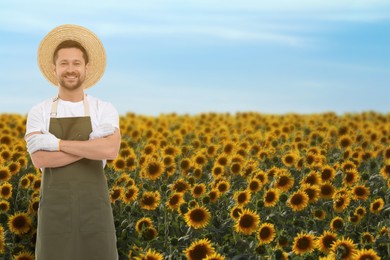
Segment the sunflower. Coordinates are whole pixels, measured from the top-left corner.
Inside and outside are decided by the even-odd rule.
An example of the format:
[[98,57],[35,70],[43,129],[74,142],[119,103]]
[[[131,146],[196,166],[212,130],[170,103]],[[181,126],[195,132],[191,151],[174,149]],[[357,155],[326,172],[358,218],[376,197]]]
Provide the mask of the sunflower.
[[242,169],[242,164],[238,162],[235,162],[231,164],[230,169],[233,174],[236,175],[240,174],[240,173]]
[[30,202],[29,208],[29,212],[32,213],[36,214],[38,211],[39,205],[39,201],[40,201],[39,197],[35,197],[37,198],[32,198]]
[[111,203],[115,203],[114,202],[122,197],[124,192],[124,188],[122,187],[115,186],[111,188],[110,193],[110,199]]
[[11,173],[9,169],[7,168],[9,167],[0,167],[0,181],[7,182],[11,177]]
[[361,249],[357,251],[354,259],[357,260],[379,260],[382,258],[372,249]]
[[22,235],[28,232],[31,228],[31,220],[29,216],[25,213],[18,212],[9,217],[8,224],[9,230],[13,233],[14,233],[18,235]]
[[175,159],[174,156],[170,155],[167,155],[163,157],[162,162],[166,168],[167,167],[173,165],[175,163]]
[[290,167],[294,166],[294,165],[299,158],[298,154],[291,152],[286,154],[282,157],[282,161],[283,163],[286,167]]
[[214,203],[219,199],[220,195],[219,191],[216,189],[212,189],[210,192],[209,190],[208,197],[212,203]]
[[1,200],[0,203],[0,211],[2,212],[6,212],[10,209],[10,205],[9,201],[5,200]]
[[128,156],[125,160],[126,169],[129,171],[132,171],[136,169],[137,163],[137,159],[135,155],[132,155]]
[[215,250],[210,241],[211,240],[205,239],[201,239],[191,243],[191,244],[188,248],[184,250],[184,252],[188,260],[201,260],[206,258],[207,256],[215,254]]
[[145,240],[149,241],[152,240],[158,236],[158,232],[156,228],[152,226],[150,227],[148,227],[142,230],[141,235],[141,237]]
[[254,178],[258,179],[261,183],[263,185],[267,184],[268,182],[268,176],[265,172],[261,171],[258,171],[254,176]]
[[294,239],[293,245],[292,252],[297,255],[302,255],[306,253],[310,253],[314,250],[315,246],[315,238],[312,234],[306,233],[301,232],[301,233],[297,235]]
[[243,211],[239,216],[239,217],[236,221],[235,228],[236,232],[242,233],[246,235],[250,235],[257,230],[260,220],[260,216],[256,213],[253,211],[249,209],[243,209]]
[[156,147],[154,144],[150,143],[151,144],[146,144],[148,145],[144,146],[143,150],[143,154],[148,155],[150,155],[154,154],[157,148]]
[[337,235],[334,233],[330,231],[325,230],[322,235],[318,237],[316,244],[318,249],[325,254],[327,254],[329,253],[333,243],[337,241]]
[[383,226],[379,232],[379,236],[390,236],[389,228],[385,226],[384,227]]
[[134,186],[127,187],[125,191],[122,194],[122,201],[126,204],[128,204],[135,201],[137,198],[139,193],[139,189],[138,187],[133,185]]
[[218,193],[223,194],[227,192],[228,190],[229,192],[230,187],[230,183],[226,180],[223,179],[221,180],[216,184],[216,189],[220,192]]
[[243,190],[245,191],[236,191],[234,194],[234,199],[237,205],[242,206],[246,205],[250,201],[251,197],[251,193],[247,190]]
[[186,172],[191,168],[192,164],[190,159],[188,158],[183,158],[180,162],[179,164],[180,168],[183,172]]
[[194,198],[198,198],[202,196],[205,193],[206,189],[206,185],[203,183],[198,184],[194,185],[194,186],[191,191],[191,193]]
[[340,238],[342,239],[337,239],[332,245],[330,251],[330,256],[334,257],[338,259],[353,259],[357,252],[357,248],[356,246],[350,238]]
[[349,217],[348,218],[349,222],[353,223],[354,224],[358,224],[360,222],[361,218],[360,216],[354,213],[350,213]]
[[220,165],[213,165],[215,166],[211,169],[213,170],[211,171],[214,178],[220,178],[224,173],[224,167]]
[[338,195],[334,196],[333,201],[333,208],[335,212],[339,213],[343,211],[349,206],[350,202],[350,196],[347,194],[341,194],[343,195]]
[[366,214],[366,210],[363,206],[359,206],[355,209],[354,214],[355,214],[361,217],[362,217]]
[[354,162],[348,160],[348,161],[343,162],[341,166],[341,168],[344,170],[342,171],[352,170],[356,169],[356,167],[355,163],[352,163]]
[[178,192],[185,193],[190,187],[190,186],[184,179],[180,178],[181,179],[176,180],[171,187],[171,190]]
[[247,178],[252,176],[256,169],[257,170],[259,166],[259,165],[258,161],[252,160],[248,160],[250,161],[246,161],[243,171],[242,170],[240,174],[243,178]]
[[29,179],[24,176],[24,177],[20,179],[20,186],[25,189],[27,189],[30,185],[31,183]]
[[335,187],[330,183],[328,182],[320,185],[320,198],[327,199],[331,199],[336,191]]
[[379,198],[375,200],[370,204],[370,212],[376,214],[377,214],[382,210],[384,206],[384,202],[382,198]]
[[142,168],[142,171],[141,176],[142,176],[147,179],[152,180],[156,180],[160,178],[164,172],[165,168],[164,164],[157,160],[151,159],[147,161]]
[[293,187],[294,183],[294,179],[291,175],[291,174],[285,171],[282,171],[276,178],[274,186],[281,191],[287,191],[291,189]]
[[305,192],[308,196],[309,200],[309,203],[316,203],[319,198],[320,191],[320,187],[317,185],[304,184],[301,186],[301,190]]
[[121,172],[121,171],[125,170],[126,166],[126,163],[124,159],[125,158],[119,157],[115,159],[112,163],[112,167],[113,167],[115,171]]
[[7,200],[12,196],[12,192],[13,188],[11,184],[8,182],[4,182],[0,187],[0,197],[5,199]]
[[227,156],[228,155],[232,154],[235,148],[236,148],[236,144],[233,142],[230,141],[226,142],[223,146],[223,150],[222,148],[223,154],[224,152]]
[[346,136],[342,136],[339,140],[339,146],[344,149],[349,147],[353,144],[353,140],[348,136],[344,135]]
[[195,157],[194,155],[192,162],[193,160],[193,165],[196,166],[200,167],[204,166],[207,162],[207,159],[205,155],[204,156],[202,152],[198,152],[200,153],[195,154]]
[[134,259],[139,260],[162,260],[164,259],[163,254],[160,253],[154,250],[150,249],[144,254],[140,254],[140,257],[137,257]]
[[344,226],[344,220],[340,217],[334,217],[331,221],[330,226],[331,230],[336,231],[343,228]]
[[386,180],[389,179],[390,175],[390,159],[387,159],[387,160],[384,166],[380,169],[380,173],[382,177]]
[[225,166],[227,166],[229,163],[230,162],[229,157],[224,154],[222,154],[218,156],[215,161],[216,165]]
[[266,207],[274,207],[278,201],[279,199],[279,194],[280,194],[278,190],[273,188],[271,188],[265,192],[264,195],[263,199],[265,208]]
[[369,188],[363,185],[356,185],[352,190],[352,195],[355,200],[367,200],[368,196],[370,195],[370,191]]
[[334,168],[328,165],[327,165],[323,167],[320,173],[321,178],[322,182],[326,182],[331,181],[335,178],[336,174],[336,172]]
[[126,180],[125,187],[130,187],[136,185],[135,180],[133,178],[129,177],[127,177]]
[[188,226],[196,229],[203,228],[207,226],[210,220],[211,216],[210,212],[206,207],[202,206],[196,206],[188,211],[184,216],[186,222]]
[[301,180],[301,184],[318,185],[319,185],[323,182],[322,181],[320,173],[316,172],[317,171],[313,171],[308,174]]
[[138,233],[142,233],[142,232],[145,228],[152,227],[153,227],[153,223],[152,219],[151,219],[148,217],[143,217],[137,221],[135,227],[135,228]]
[[193,175],[196,179],[200,179],[202,177],[203,173],[203,172],[202,168],[196,167],[195,167],[193,171]]
[[371,233],[367,232],[364,232],[361,236],[361,242],[362,244],[371,243],[375,242],[375,238],[374,237]]
[[259,191],[262,187],[262,184],[260,180],[254,177],[254,178],[251,179],[248,184],[248,189],[251,193],[255,193]]
[[147,191],[145,192],[144,192],[139,202],[141,207],[142,208],[148,210],[155,210],[158,206],[160,202],[161,196],[159,192],[157,191],[151,192]]
[[0,254],[4,254],[5,250],[5,238],[4,229],[2,225],[0,225]]
[[304,191],[298,190],[289,197],[288,202],[289,207],[292,208],[293,211],[301,211],[307,207],[308,206],[309,198],[307,194]]
[[343,184],[347,186],[351,186],[352,185],[358,181],[360,177],[358,171],[355,169],[349,169],[345,171],[345,175],[343,179]]
[[215,254],[212,254],[208,256],[205,256],[207,257],[203,259],[206,260],[225,260],[225,257],[218,253],[213,253]]
[[317,209],[312,212],[314,213],[312,213],[315,218],[321,220],[325,219],[326,215],[326,214],[325,210],[319,209]]
[[242,212],[243,212],[243,208],[239,206],[234,206],[230,211],[230,217],[235,220],[237,220]]
[[274,225],[270,223],[263,223],[257,232],[257,237],[260,245],[261,244],[268,244],[274,240],[276,234]]
[[11,162],[8,166],[8,168],[11,174],[13,175],[19,172],[21,167],[20,163],[18,162]]
[[115,181],[115,185],[118,185],[119,186],[124,184],[128,182],[131,177],[128,176],[127,173],[122,173]]
[[176,192],[170,196],[167,201],[166,204],[169,208],[173,210],[178,208],[179,206],[185,202],[184,198],[182,193],[178,193]]
[[217,150],[216,146],[212,144],[208,146],[206,152],[207,156],[209,157],[213,157],[215,154]]
[[14,257],[13,260],[34,260],[35,258],[33,253],[32,252],[22,251],[17,254],[18,255],[12,256]]
[[179,155],[180,155],[180,148],[179,150],[176,146],[170,145],[167,146],[162,149],[162,152],[164,156],[165,156],[169,155],[175,157]]

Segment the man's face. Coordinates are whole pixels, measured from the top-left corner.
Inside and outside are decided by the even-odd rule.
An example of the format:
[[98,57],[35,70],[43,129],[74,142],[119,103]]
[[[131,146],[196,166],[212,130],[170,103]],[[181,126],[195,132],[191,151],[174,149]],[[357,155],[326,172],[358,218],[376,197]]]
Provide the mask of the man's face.
[[63,48],[58,51],[57,59],[55,62],[55,70],[58,81],[60,86],[69,90],[74,90],[80,88],[86,77],[87,66],[83,57],[82,51],[76,48]]

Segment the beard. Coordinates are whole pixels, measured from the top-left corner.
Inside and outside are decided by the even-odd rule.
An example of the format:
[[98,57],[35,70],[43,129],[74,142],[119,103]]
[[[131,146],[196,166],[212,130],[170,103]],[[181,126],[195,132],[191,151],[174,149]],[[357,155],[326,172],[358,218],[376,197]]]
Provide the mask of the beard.
[[[65,73],[60,77],[59,82],[59,84],[64,88],[68,89],[69,90],[75,90],[81,87],[85,79],[85,77],[83,78],[81,78],[79,73],[71,73],[69,74]],[[78,77],[74,80],[73,79],[70,83],[66,78],[68,76],[74,76]]]

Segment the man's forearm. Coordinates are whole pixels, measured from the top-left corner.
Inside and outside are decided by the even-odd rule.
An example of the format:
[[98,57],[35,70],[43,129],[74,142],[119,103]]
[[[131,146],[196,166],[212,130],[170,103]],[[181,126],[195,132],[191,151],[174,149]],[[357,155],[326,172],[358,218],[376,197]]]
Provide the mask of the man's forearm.
[[82,159],[82,157],[60,151],[56,152],[44,151],[38,151],[34,153],[31,156],[32,161],[35,167],[40,168],[55,168],[65,166]]
[[60,150],[64,152],[85,158],[93,160],[112,160],[116,158],[118,154],[120,145],[120,136],[118,128],[114,134],[103,138],[94,139],[92,140],[82,141],[60,140]]

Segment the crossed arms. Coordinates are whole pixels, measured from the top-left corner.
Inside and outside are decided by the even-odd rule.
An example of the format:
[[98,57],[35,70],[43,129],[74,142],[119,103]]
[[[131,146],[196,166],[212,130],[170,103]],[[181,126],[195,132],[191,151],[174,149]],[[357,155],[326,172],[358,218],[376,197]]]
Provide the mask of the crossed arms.
[[[75,141],[54,139],[55,137],[49,133],[35,132],[28,134],[25,139],[26,139],[28,145],[28,149],[31,149],[31,146],[38,146],[30,154],[34,166],[38,168],[43,168],[50,167],[52,168],[65,166],[69,164],[84,158],[95,160],[112,160],[116,158],[118,154],[120,146],[120,132],[118,128],[113,128],[113,133],[106,136],[96,138],[84,141]],[[40,136],[34,136],[36,135],[42,135]],[[36,141],[34,145],[33,141]]]

